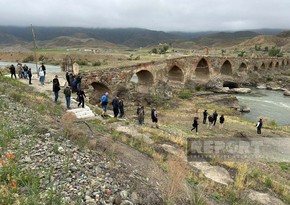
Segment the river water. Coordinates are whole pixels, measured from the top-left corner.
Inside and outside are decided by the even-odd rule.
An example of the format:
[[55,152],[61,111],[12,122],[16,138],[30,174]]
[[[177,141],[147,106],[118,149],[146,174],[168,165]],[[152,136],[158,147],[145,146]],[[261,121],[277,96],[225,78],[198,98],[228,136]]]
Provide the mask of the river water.
[[[46,72],[50,73],[54,73],[59,72],[61,71],[61,67],[60,66],[48,65],[45,64],[46,70]],[[15,68],[17,64],[16,62],[15,62],[0,62],[0,67],[4,67],[8,66],[8,67],[12,64],[14,64]],[[36,68],[36,64],[30,63],[22,63],[22,65],[26,64],[30,69],[31,67],[32,72],[36,72],[37,71]],[[37,67],[39,68],[41,64],[38,64]]]
[[249,94],[240,94],[236,95],[241,105],[245,105],[250,108],[251,111],[248,113],[243,113],[242,116],[247,119],[253,121],[257,121],[260,117],[269,119],[269,121],[274,120],[279,125],[290,125],[290,97],[284,96],[282,91],[277,91],[262,89],[252,89],[252,92]]

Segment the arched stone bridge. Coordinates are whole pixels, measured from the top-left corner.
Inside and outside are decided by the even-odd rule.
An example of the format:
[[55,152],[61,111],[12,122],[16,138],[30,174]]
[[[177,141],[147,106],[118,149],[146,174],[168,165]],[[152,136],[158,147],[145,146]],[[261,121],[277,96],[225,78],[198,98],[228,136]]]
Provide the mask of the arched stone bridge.
[[211,79],[217,76],[223,76],[227,77],[234,76],[238,76],[237,74],[242,73],[246,75],[253,72],[266,72],[270,69],[279,69],[288,67],[290,62],[289,58],[245,58],[223,57],[199,56],[188,56],[178,58],[170,59],[154,62],[143,63],[131,66],[86,72],[82,73],[82,85],[86,89],[93,87],[94,91],[99,94],[102,94],[107,91],[115,95],[119,94],[123,94],[133,89],[137,92],[144,93],[156,93],[156,88],[158,84],[162,83],[173,88],[179,89],[183,88],[186,82],[190,81],[202,83],[206,83]]

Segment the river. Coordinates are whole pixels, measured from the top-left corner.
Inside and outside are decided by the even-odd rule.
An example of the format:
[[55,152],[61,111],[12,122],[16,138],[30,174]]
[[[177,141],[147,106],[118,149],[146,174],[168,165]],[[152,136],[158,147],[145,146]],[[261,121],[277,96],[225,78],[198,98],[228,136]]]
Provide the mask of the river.
[[[46,72],[50,73],[54,73],[59,72],[61,71],[61,67],[60,66],[50,65],[46,65],[45,63],[46,71]],[[0,67],[4,67],[9,66],[13,63],[16,68],[17,62],[0,62]],[[36,64],[30,63],[22,63],[22,65],[26,64],[30,69],[31,67],[32,72],[36,72]],[[37,64],[38,68],[39,68],[41,64]]]
[[262,89],[257,89],[253,88],[251,94],[240,94],[236,95],[241,105],[245,105],[250,108],[251,111],[248,113],[243,113],[242,116],[247,119],[253,121],[257,121],[261,116],[270,120],[274,120],[279,125],[290,125],[290,97],[284,96],[282,91],[277,91]]

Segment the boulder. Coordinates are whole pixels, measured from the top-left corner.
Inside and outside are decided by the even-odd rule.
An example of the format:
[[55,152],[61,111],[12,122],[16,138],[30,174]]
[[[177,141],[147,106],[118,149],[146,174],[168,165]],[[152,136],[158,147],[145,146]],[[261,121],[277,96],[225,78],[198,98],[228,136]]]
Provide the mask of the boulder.
[[290,91],[289,90],[285,90],[283,94],[285,96],[290,96]]
[[251,93],[251,89],[249,88],[235,88],[228,90],[233,93],[239,93],[243,94],[247,93]]

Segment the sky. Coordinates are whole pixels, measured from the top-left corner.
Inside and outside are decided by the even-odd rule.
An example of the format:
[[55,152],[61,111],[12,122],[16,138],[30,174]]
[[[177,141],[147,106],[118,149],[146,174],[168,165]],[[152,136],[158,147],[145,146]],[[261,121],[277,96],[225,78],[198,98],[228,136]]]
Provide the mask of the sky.
[[186,31],[190,32],[207,31],[232,31],[252,29],[269,28],[290,29],[290,0],[281,0],[277,1],[271,0],[0,0],[0,25],[25,26],[49,26],[72,27],[105,28],[127,28],[131,27],[162,31]]

